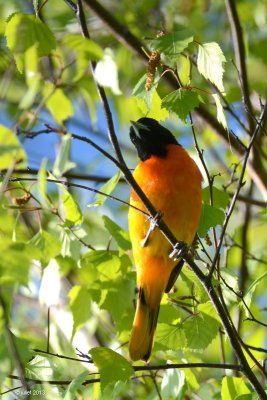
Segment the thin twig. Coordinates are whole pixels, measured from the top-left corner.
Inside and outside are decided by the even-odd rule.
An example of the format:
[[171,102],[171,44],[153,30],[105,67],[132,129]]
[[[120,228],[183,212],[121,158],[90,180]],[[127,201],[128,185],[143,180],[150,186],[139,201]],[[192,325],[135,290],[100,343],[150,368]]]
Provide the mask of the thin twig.
[[[149,217],[149,214],[138,208],[119,198],[90,187],[83,185],[73,183],[62,180],[59,180],[47,178],[47,182],[62,184],[64,186],[69,187],[73,187],[82,189],[105,196],[106,197],[116,201],[133,208],[140,212]],[[27,182],[28,181],[33,182],[37,182],[38,180],[37,178],[23,177],[11,177],[8,182],[19,182],[23,181]]]
[[224,224],[223,224],[220,238],[213,261],[209,274],[210,280],[216,265],[224,238],[226,230],[228,224],[236,203],[237,197],[240,191],[244,184],[243,181],[248,161],[253,144],[261,128],[263,119],[265,118],[265,114],[267,114],[267,101],[262,111],[249,143],[246,154],[244,159],[242,168],[239,179],[238,185],[231,202],[225,218]]
[[4,321],[4,332],[7,344],[13,361],[15,365],[16,370],[18,374],[19,379],[26,393],[29,391],[29,386],[26,377],[25,378],[24,368],[19,355],[14,338],[9,326],[8,316],[7,314],[6,305],[3,297],[1,287],[0,289],[0,307],[2,308],[2,312]]

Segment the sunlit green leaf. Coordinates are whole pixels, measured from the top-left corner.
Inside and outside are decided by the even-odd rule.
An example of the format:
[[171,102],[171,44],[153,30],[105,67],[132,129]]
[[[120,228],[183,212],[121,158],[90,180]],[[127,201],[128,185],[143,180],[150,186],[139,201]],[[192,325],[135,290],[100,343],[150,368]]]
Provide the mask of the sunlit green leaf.
[[38,173],[38,188],[40,197],[40,201],[43,207],[48,208],[52,207],[52,203],[47,193],[47,171],[46,173],[47,167],[47,159],[44,158],[41,162],[41,164]]
[[131,247],[131,243],[129,237],[129,233],[118,225],[107,216],[103,216],[104,225],[109,232],[116,241],[119,247],[125,251],[130,249]]
[[167,369],[167,370],[163,372],[163,375],[161,383],[161,394],[164,399],[181,399],[181,396],[186,383],[185,380],[185,375],[184,371],[176,369]]
[[24,243],[12,242],[3,239],[0,243],[0,284],[18,284],[27,285],[29,278],[29,272],[32,260],[33,257],[41,254],[32,246]]
[[70,193],[66,190],[64,190],[63,199],[63,204],[65,211],[65,221],[64,225],[67,226],[74,225],[78,225],[82,223],[83,221],[83,216],[82,214],[79,206]]
[[130,309],[132,305],[134,291],[135,287],[135,283],[131,280],[127,279],[129,276],[128,274],[125,278],[121,278],[102,286],[103,290],[107,285],[107,292],[104,300],[101,304],[101,308],[103,308],[109,311],[115,323],[119,323],[124,313]]
[[227,130],[228,130],[228,127],[226,118],[224,110],[222,105],[221,102],[219,94],[215,93],[211,95],[214,98],[216,106],[217,112],[217,119],[220,124]]
[[224,220],[224,213],[221,209],[211,206],[207,204],[203,204],[202,209],[201,215],[198,228],[198,232],[200,236],[201,237],[205,237],[205,236],[210,228],[215,227],[222,224]]
[[134,370],[128,361],[123,357],[119,354],[107,348],[101,347],[90,349],[90,353],[95,364],[98,368],[100,375],[101,386],[102,390],[110,383],[114,383],[118,381],[126,381],[134,374]]
[[167,109],[162,105],[162,101],[156,90],[153,93],[151,101],[150,107],[147,107],[145,103],[142,99],[136,99],[137,104],[141,111],[143,115],[146,115],[146,117],[153,118],[159,121],[164,121],[169,115],[169,113]]
[[169,111],[176,113],[181,120],[185,122],[187,116],[193,109],[199,105],[200,100],[197,92],[193,90],[179,89],[169,94],[162,99],[162,107],[165,107]]
[[72,104],[70,100],[64,93],[62,89],[55,87],[51,82],[46,82],[43,90],[43,94],[45,101],[45,105],[57,123],[61,124],[67,119],[73,115],[73,108]]
[[153,95],[158,85],[159,80],[160,78],[160,74],[156,70],[154,82],[150,90],[148,92],[145,88],[145,85],[147,76],[146,74],[141,77],[135,86],[132,93],[134,97],[144,100],[146,106],[148,110],[151,108],[152,100]]
[[28,109],[33,103],[40,89],[41,75],[38,69],[38,47],[36,44],[26,50],[24,54],[24,68],[27,85],[28,89],[21,99],[19,105],[19,109]]
[[88,60],[98,60],[102,58],[104,54],[102,49],[97,43],[90,39],[83,37],[79,34],[69,34],[64,36],[63,43],[67,46],[74,51],[78,53],[84,53],[86,56]]
[[90,316],[91,312],[91,297],[90,293],[86,288],[82,286],[77,285],[72,287],[69,293],[70,301],[70,307],[72,312],[73,320],[72,338],[78,329],[85,324],[88,320]]
[[47,266],[50,260],[59,254],[61,249],[61,244],[59,240],[48,232],[44,230],[40,230],[28,243],[34,246],[41,251],[40,257],[39,259],[43,267]]
[[119,170],[116,174],[105,183],[99,190],[101,192],[106,194],[106,196],[103,194],[97,193],[95,197],[95,202],[91,204],[87,205],[90,207],[98,206],[102,206],[104,204],[108,197],[108,195],[110,195],[117,185],[120,179],[121,175],[121,171]]
[[149,46],[151,50],[156,50],[160,53],[162,53],[167,56],[171,58],[177,58],[177,55],[187,48],[189,44],[193,41],[194,35],[192,31],[186,28],[181,27],[180,29],[166,34],[155,39],[149,41]]
[[15,134],[8,128],[3,125],[0,125],[0,169],[7,169],[13,165],[17,168],[20,167],[24,169],[26,160],[26,154],[19,141]]
[[[261,281],[267,277],[267,272],[265,272],[253,282],[252,283],[247,290],[244,296],[244,300],[248,308],[250,306],[252,298],[252,297],[257,286]],[[244,309],[247,316],[247,317],[251,317],[247,309],[241,301],[240,304]]]
[[234,400],[239,396],[243,394],[251,394],[251,392],[247,386],[243,378],[241,377],[235,377],[225,376],[222,381],[221,396],[222,400]]
[[226,60],[224,55],[221,49],[218,44],[214,42],[199,44],[198,52],[197,65],[199,71],[204,77],[212,82],[222,93],[224,92],[223,79],[224,68],[223,65]]
[[181,323],[177,323],[174,325],[160,323],[157,325],[156,336],[155,341],[168,348],[169,349],[177,350],[178,349],[182,349],[186,347],[186,339],[182,324]]
[[22,73],[23,65],[23,57],[26,50],[36,44],[38,51],[38,56],[41,57],[49,54],[56,46],[55,37],[46,24],[43,23],[40,18],[30,14],[14,13],[8,19],[5,33],[7,40],[7,45],[13,53],[16,59],[18,70]]
[[[186,320],[183,325],[183,329],[186,337],[186,348],[193,350],[203,350],[207,348],[207,347],[218,334],[219,326],[220,325],[217,319],[210,315],[203,312],[201,315],[195,315],[191,318]],[[203,311],[208,311],[205,307]],[[201,312],[201,308],[199,305],[199,309]],[[207,309],[210,310],[210,308]]]
[[62,137],[59,149],[53,168],[53,174],[57,177],[61,177],[65,173],[76,166],[75,162],[70,161],[71,153],[71,148],[72,138],[71,134],[67,134]]
[[[229,203],[229,196],[227,192],[219,189],[214,186],[212,186],[212,203],[214,207],[226,209]],[[210,204],[210,192],[209,185],[202,190],[202,198],[205,204]]]

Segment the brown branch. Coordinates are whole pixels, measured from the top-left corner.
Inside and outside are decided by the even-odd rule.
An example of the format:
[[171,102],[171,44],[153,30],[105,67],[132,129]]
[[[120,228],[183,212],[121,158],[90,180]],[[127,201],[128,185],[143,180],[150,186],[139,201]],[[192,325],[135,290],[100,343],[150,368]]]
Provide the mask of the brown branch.
[[253,117],[253,111],[251,102],[250,97],[250,93],[247,73],[246,64],[246,55],[242,29],[237,11],[236,6],[235,0],[225,0],[226,9],[227,13],[232,34],[232,37],[235,54],[235,61],[239,76],[240,85],[243,101],[247,115],[247,119],[250,131],[251,136],[255,125]]
[[[58,180],[47,178],[47,182],[63,184],[61,185],[68,187],[73,187],[82,189],[105,196],[106,197],[116,201],[133,208],[142,213],[148,216],[149,216],[147,213],[142,210],[119,198],[90,187],[83,185],[73,183],[62,180]],[[37,182],[38,180],[37,178],[23,177],[11,177],[8,182],[18,182],[23,181],[28,182],[26,181],[33,182]]]
[[2,309],[3,318],[4,326],[4,334],[9,350],[20,380],[24,390],[28,393],[29,387],[27,380],[25,376],[24,368],[21,361],[20,356],[17,349],[13,334],[12,333],[9,326],[9,321],[7,313],[5,301],[2,292],[1,287],[0,290],[0,306]]
[[[91,11],[101,19],[105,23],[109,30],[113,33],[117,40],[134,52],[143,62],[147,63],[147,57],[144,50],[147,51],[146,46],[121,23],[100,4],[95,0],[83,0]],[[239,142],[234,136],[229,136],[229,134],[211,113],[207,109],[205,106],[201,105],[193,111],[211,127],[224,142],[233,149],[239,158],[243,157],[245,153],[244,149]],[[263,165],[259,154],[254,154],[253,160],[250,160],[248,164],[248,171],[251,177],[259,189],[262,193],[264,198],[267,197],[267,172]],[[173,90],[178,89],[177,81],[171,72],[170,74],[164,74],[164,78]]]
[[[184,246],[181,249],[181,243],[178,241],[161,218],[158,222],[158,226],[162,233],[173,246],[173,254],[176,253],[177,257],[181,258],[188,263],[200,281],[211,300],[216,310],[220,316],[222,323],[227,333],[233,349],[243,369],[245,375],[261,399],[267,399],[264,389],[251,369],[244,354],[236,331],[232,321],[226,311],[213,286],[210,275],[207,277],[190,257]],[[157,211],[144,194],[133,178],[131,173],[125,165],[123,158],[120,160],[121,167],[126,179],[145,206],[152,217],[156,219]],[[116,153],[117,157],[121,156],[120,148],[117,154],[116,147],[118,143],[116,134],[114,130],[112,116],[103,87],[99,93],[101,97],[108,126],[110,140],[111,140]],[[260,126],[259,122],[253,136],[254,137],[258,133]],[[236,194],[233,199],[232,204],[234,206],[238,192]],[[246,154],[247,158],[242,166],[246,166],[249,150]],[[94,1],[84,0],[89,5]],[[254,141],[251,140],[249,151]],[[81,0],[79,0],[79,7],[82,5]],[[267,109],[267,106],[265,106],[263,115]],[[82,32],[86,33],[87,28]],[[217,252],[217,258],[218,258],[219,252]]]
[[243,180],[246,170],[247,165],[251,150],[258,134],[262,126],[262,120],[266,117],[267,111],[267,101],[262,111],[252,136],[246,152],[242,167],[242,171],[241,171],[237,188],[230,205],[226,215],[224,223],[222,227],[220,239],[215,254],[211,268],[209,274],[210,280],[216,265],[217,260],[219,256],[221,247],[223,242],[227,226],[235,206],[236,201],[239,193],[244,184]]

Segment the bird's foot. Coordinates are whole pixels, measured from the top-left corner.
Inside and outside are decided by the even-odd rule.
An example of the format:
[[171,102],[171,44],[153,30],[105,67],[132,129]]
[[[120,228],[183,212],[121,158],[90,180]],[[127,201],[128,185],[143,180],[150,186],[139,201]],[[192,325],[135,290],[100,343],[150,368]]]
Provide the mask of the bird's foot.
[[173,247],[172,251],[170,252],[169,257],[173,259],[175,261],[178,259],[183,257],[188,251],[188,246],[185,242],[181,241],[178,241]]
[[150,234],[153,232],[158,225],[159,221],[162,219],[163,215],[164,214],[160,211],[157,211],[156,215],[153,217],[148,217],[148,220],[150,220],[150,224],[149,228],[145,237],[142,241],[142,247],[146,247],[148,244]]

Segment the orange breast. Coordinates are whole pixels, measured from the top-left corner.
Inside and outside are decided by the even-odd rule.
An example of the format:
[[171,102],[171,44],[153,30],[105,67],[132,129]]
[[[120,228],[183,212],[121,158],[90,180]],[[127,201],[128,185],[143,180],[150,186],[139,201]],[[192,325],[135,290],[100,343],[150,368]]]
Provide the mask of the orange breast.
[[[191,244],[195,236],[198,225],[201,209],[201,175],[198,168],[195,163],[185,150],[181,147],[176,145],[169,145],[167,157],[161,158],[153,156],[149,159],[139,163],[134,172],[134,177],[154,206],[157,210],[162,212],[164,220],[178,240]],[[137,269],[137,280],[138,284],[144,279],[151,282],[152,285],[158,283],[159,277],[162,282],[163,287],[167,283],[171,271],[176,263],[168,257],[171,247],[167,240],[158,229],[152,232],[146,247],[142,247],[142,241],[146,235],[150,223],[144,215],[132,208],[129,209],[129,229],[130,237],[132,242],[133,254]],[[134,191],[132,191],[130,202],[134,206],[146,211],[142,203]]]

